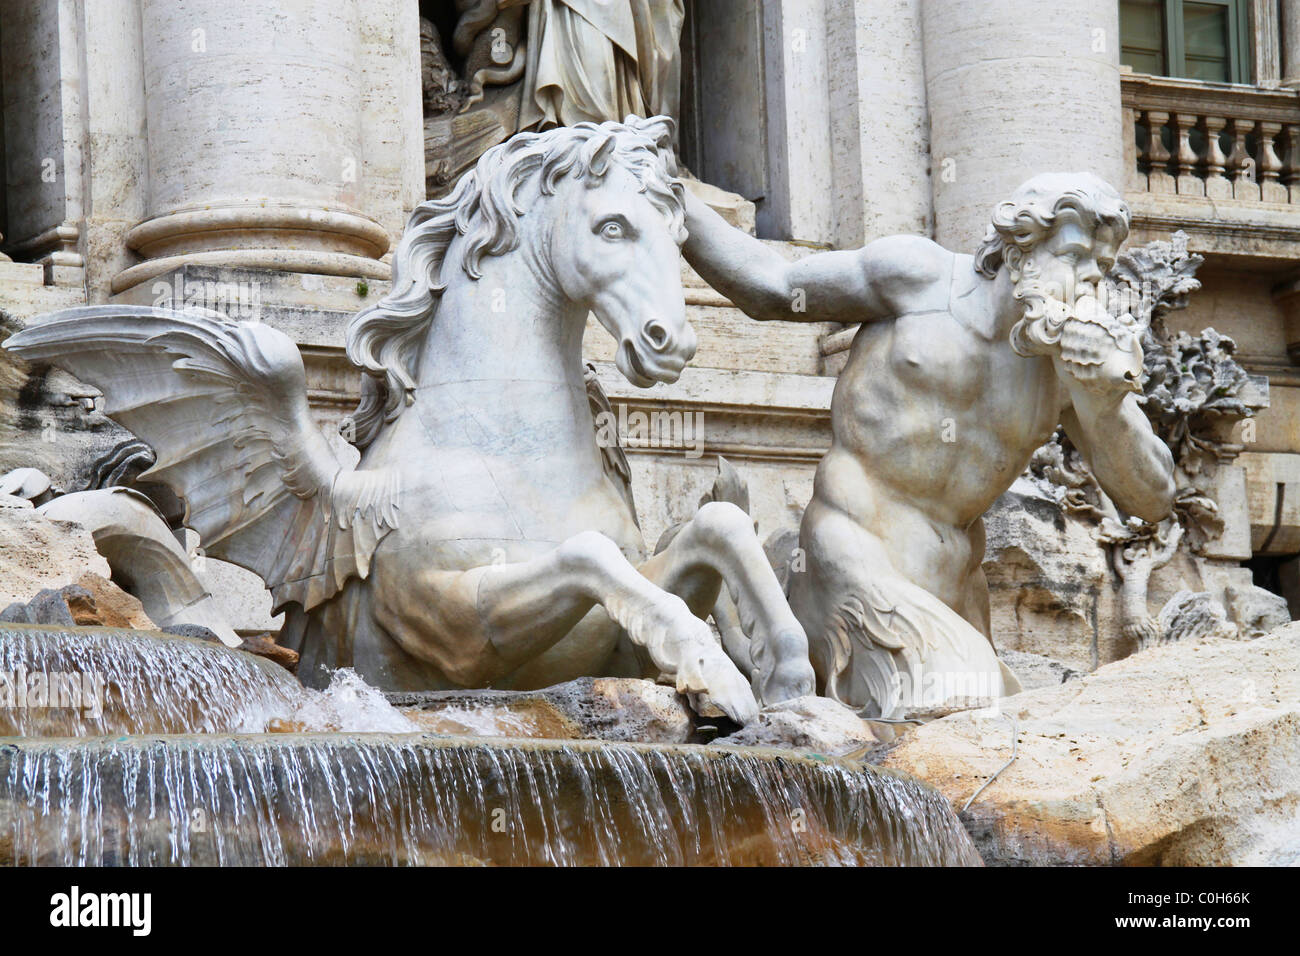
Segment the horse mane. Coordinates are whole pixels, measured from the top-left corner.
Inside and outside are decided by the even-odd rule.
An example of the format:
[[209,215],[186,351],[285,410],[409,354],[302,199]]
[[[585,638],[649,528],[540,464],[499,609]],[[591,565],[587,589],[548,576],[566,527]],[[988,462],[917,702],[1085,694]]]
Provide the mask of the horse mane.
[[361,402],[342,430],[357,447],[364,448],[413,401],[417,381],[419,348],[444,292],[443,266],[454,239],[463,238],[459,249],[460,267],[471,280],[479,280],[482,258],[509,253],[518,245],[518,221],[526,212],[517,201],[518,190],[537,174],[541,195],[553,195],[557,182],[567,174],[597,183],[614,166],[631,172],[653,205],[665,215],[675,232],[683,227],[684,203],[671,146],[674,122],[664,115],[645,120],[631,115],[624,122],[582,123],[538,133],[522,133],[488,150],[445,198],[428,200],[416,207],[393,254],[391,290],[378,303],[356,314],[349,324],[346,347],[349,360],[364,371]]

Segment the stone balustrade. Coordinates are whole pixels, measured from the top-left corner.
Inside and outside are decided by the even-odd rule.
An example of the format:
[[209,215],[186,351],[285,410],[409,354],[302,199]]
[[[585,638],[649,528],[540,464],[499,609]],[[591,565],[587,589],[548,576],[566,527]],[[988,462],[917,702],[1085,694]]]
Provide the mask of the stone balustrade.
[[1204,83],[1182,79],[1131,74],[1122,78],[1122,101],[1134,129],[1129,192],[1249,203],[1300,204],[1300,100],[1292,90],[1267,90],[1237,85]]

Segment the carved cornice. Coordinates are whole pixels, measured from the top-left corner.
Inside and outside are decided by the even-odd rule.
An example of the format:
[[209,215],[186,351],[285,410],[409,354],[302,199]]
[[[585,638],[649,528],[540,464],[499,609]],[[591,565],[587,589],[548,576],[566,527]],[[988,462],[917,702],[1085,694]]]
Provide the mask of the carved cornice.
[[1121,77],[1122,104],[1125,108],[1139,110],[1157,110],[1170,113],[1211,114],[1226,117],[1293,123],[1300,122],[1300,95],[1295,90],[1265,89],[1250,85],[1214,83],[1187,79],[1136,74],[1126,74]]

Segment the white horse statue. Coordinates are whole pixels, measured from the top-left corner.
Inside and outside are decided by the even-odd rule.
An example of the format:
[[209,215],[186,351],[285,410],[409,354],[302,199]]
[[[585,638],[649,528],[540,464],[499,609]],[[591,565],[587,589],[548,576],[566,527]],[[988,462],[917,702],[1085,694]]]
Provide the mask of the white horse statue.
[[[105,392],[106,413],[153,446],[158,461],[145,477],[169,484],[187,503],[187,524],[199,532],[207,553],[258,572],[288,617],[281,641],[301,653],[300,676],[317,685],[345,665],[385,690],[467,687],[536,688],[586,675],[629,675],[671,679],[699,710],[745,723],[764,705],[815,691],[806,640],[743,510],[725,502],[705,503],[662,552],[647,558],[619,449],[599,448],[583,362],[580,348],[589,311],[618,343],[617,369],[636,386],[675,381],[696,350],[679,279],[684,200],[669,148],[672,122],[662,117],[521,134],[485,153],[448,198],[420,204],[395,252],[391,293],[351,321],[347,355],[366,373],[363,400],[351,424],[362,455],[357,468],[342,466],[310,416],[302,357],[289,337],[264,325],[235,323],[214,312],[109,305],[56,312],[7,340],[6,347],[27,359],[59,365]],[[749,643],[730,658],[704,621],[725,583]]]

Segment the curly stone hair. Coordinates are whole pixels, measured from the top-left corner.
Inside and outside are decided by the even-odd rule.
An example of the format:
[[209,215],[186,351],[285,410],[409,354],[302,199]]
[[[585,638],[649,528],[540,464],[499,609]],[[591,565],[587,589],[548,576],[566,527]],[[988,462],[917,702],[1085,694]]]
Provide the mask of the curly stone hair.
[[992,279],[1003,264],[1015,272],[1024,256],[1049,235],[1058,216],[1065,210],[1072,210],[1093,227],[1103,223],[1113,227],[1120,242],[1129,234],[1130,210],[1120,194],[1110,185],[1091,173],[1050,173],[1033,177],[1017,189],[1011,198],[996,207],[985,237],[975,256],[976,269],[983,276]]

